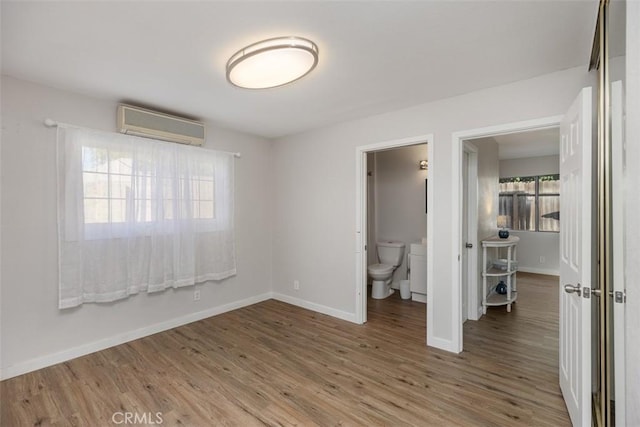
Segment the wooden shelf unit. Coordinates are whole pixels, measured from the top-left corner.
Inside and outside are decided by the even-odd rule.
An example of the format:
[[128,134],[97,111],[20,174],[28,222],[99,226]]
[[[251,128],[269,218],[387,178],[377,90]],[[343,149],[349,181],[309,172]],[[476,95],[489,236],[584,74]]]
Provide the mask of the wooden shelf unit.
[[[507,311],[511,313],[511,305],[517,300],[517,284],[516,275],[517,271],[516,254],[517,245],[520,239],[516,236],[510,236],[507,238],[501,238],[497,236],[482,240],[483,256],[483,263],[482,280],[483,284],[482,303],[483,314],[486,314],[487,307],[507,305]],[[487,248],[506,248],[507,254],[505,271],[493,266],[495,260],[487,259]],[[495,280],[490,280],[492,282],[488,290],[488,278],[500,278],[506,280],[507,292],[505,295],[499,294],[495,291]]]

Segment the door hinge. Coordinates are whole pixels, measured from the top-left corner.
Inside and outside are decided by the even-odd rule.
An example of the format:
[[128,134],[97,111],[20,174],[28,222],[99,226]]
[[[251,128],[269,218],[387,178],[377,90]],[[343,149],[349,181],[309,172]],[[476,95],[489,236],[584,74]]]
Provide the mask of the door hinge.
[[614,301],[615,303],[619,303],[621,304],[626,303],[626,292],[624,291],[615,291],[614,294]]

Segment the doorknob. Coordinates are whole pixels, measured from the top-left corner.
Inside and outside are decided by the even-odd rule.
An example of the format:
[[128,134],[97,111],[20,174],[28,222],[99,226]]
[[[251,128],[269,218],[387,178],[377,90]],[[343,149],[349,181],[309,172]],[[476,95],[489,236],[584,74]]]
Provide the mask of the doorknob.
[[568,284],[564,285],[564,288],[565,292],[570,293],[575,293],[579,296],[581,296],[582,291],[581,290],[581,286],[578,282],[578,284],[574,286],[575,285]]
[[465,243],[465,247],[468,248],[473,248],[473,244],[471,243]]

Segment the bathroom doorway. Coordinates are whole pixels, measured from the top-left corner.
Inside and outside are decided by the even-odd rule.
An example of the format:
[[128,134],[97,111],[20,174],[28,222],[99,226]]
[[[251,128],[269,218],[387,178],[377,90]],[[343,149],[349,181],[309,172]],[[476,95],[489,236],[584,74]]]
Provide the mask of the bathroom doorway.
[[376,151],[367,153],[367,225],[367,254],[369,297],[377,300],[381,300],[402,294],[402,298],[426,303],[426,240],[427,218],[426,191],[428,167],[427,152],[427,144],[421,144]]
[[[357,175],[356,190],[356,236],[357,240],[356,255],[356,317],[357,323],[365,323],[367,319],[368,276],[367,267],[377,258],[375,242],[378,238],[389,240],[400,240],[393,236],[394,230],[384,231],[384,237],[375,226],[377,220],[375,209],[376,202],[374,188],[375,172],[370,166],[375,167],[375,161],[376,153],[388,153],[382,155],[392,164],[404,156],[393,156],[392,150],[421,145],[426,148],[424,158],[416,158],[410,167],[413,172],[414,187],[418,183],[422,189],[418,199],[423,201],[424,205],[419,207],[419,215],[424,215],[427,219],[425,228],[420,231],[416,231],[415,236],[407,237],[399,236],[405,241],[405,247],[401,265],[394,271],[395,287],[399,287],[399,280],[406,280],[406,259],[412,243],[422,242],[422,238],[428,236],[432,223],[427,213],[428,206],[432,203],[432,184],[430,168],[420,170],[420,161],[427,160],[432,157],[433,149],[433,135],[424,135],[415,137],[378,143],[356,148],[356,171]],[[427,238],[426,243],[427,271],[427,285],[426,294],[428,300],[429,290],[429,278],[432,274],[429,261],[432,256],[431,243]],[[379,212],[378,216],[400,211],[403,202],[393,201],[384,213]],[[390,178],[386,185],[393,187],[393,180]]]

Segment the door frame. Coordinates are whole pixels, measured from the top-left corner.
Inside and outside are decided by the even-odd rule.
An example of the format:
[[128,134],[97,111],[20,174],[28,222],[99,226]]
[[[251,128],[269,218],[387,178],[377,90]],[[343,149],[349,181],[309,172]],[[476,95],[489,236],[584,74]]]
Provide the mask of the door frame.
[[[479,298],[478,287],[478,229],[478,187],[477,183],[478,179],[478,148],[467,141],[464,141],[463,148],[463,152],[468,153],[468,165],[467,182],[462,184],[467,186],[467,233],[471,238],[465,240],[474,246],[468,251],[467,264],[467,311],[466,316],[468,320],[479,320],[482,314],[481,306],[478,305]],[[469,185],[474,182],[476,185]],[[461,194],[465,194],[463,190]]]
[[[355,153],[356,179],[355,239],[356,243],[355,252],[356,256],[355,269],[355,303],[356,311],[355,322],[361,325],[367,321],[367,251],[366,247],[368,239],[367,196],[367,153],[377,151],[427,143],[427,157],[430,163],[427,172],[427,206],[433,206],[433,175],[432,170],[433,148],[433,134],[425,134],[404,138],[385,141],[356,147]],[[433,281],[433,246],[432,239],[427,239],[427,305],[433,297],[431,290]],[[433,215],[427,215],[427,236],[431,236],[433,228]],[[432,330],[433,326],[428,314],[427,327],[427,337]]]
[[461,254],[460,239],[462,228],[461,208],[462,198],[462,158],[465,140],[471,139],[501,135],[558,127],[564,115],[557,115],[534,119],[466,130],[452,133],[452,149],[451,180],[452,189],[451,224],[451,238],[452,258],[451,270],[453,281],[452,294],[452,331],[454,331],[451,344],[452,350],[459,353],[463,350],[463,327],[461,313],[462,306],[461,295],[461,265],[460,258]]
[[[612,119],[611,134],[612,206],[612,236],[613,262],[612,275],[614,292],[621,292],[626,296],[626,265],[624,257],[624,249],[626,245],[626,201],[624,195],[626,187],[626,153],[624,111],[624,90],[622,81],[618,80],[611,83],[611,115]],[[626,426],[627,415],[626,392],[626,348],[625,333],[626,303],[619,303],[613,302],[612,306],[614,330],[613,335],[613,364],[614,368],[613,377],[614,384],[613,391],[615,406],[615,421],[616,427]]]

